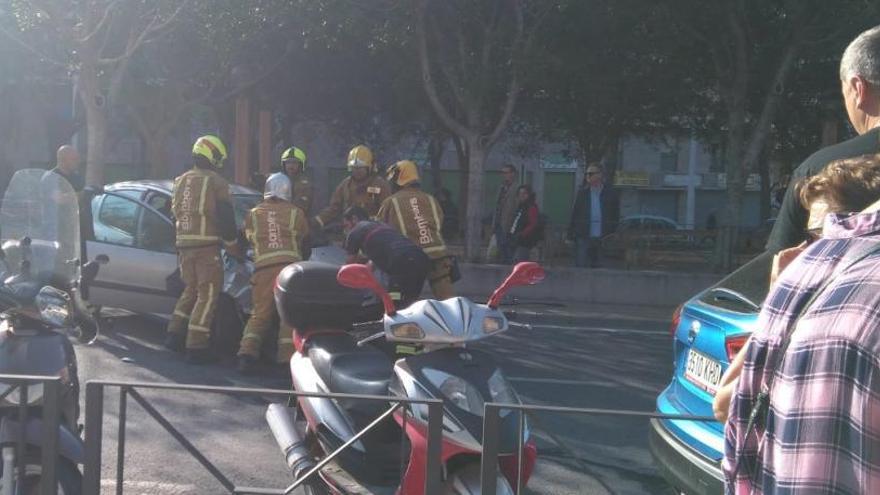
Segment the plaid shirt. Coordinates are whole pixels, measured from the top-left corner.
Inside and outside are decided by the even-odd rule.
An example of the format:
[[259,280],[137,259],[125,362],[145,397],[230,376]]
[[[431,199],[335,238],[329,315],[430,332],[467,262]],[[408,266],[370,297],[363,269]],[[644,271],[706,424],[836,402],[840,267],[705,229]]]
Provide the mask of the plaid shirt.
[[[848,251],[880,242],[880,212],[846,216],[828,215],[823,238],[815,242],[785,269],[765,301],[756,330],[750,341],[742,374],[731,402],[729,419],[725,429],[725,452],[723,466],[729,492],[742,494],[880,494],[880,253],[874,253],[838,275],[813,302],[799,322],[783,359],[777,364],[767,417],[747,437],[746,427],[754,399],[761,390],[767,388],[772,366],[780,357],[782,336],[809,299],[835,271]],[[737,463],[740,469],[733,479]]]

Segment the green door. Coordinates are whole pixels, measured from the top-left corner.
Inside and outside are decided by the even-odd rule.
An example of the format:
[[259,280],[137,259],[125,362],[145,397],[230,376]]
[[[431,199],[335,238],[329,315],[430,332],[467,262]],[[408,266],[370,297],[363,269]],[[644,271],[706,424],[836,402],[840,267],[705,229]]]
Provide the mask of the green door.
[[573,204],[575,192],[575,174],[572,170],[571,172],[545,172],[544,177],[543,206],[543,212],[548,216],[551,223],[558,225],[566,225],[569,221]]

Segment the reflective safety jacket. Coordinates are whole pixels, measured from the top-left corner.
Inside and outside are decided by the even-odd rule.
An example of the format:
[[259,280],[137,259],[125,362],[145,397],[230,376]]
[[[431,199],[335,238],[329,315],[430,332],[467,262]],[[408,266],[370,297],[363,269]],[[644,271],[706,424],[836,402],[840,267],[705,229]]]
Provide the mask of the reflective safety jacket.
[[221,176],[212,170],[200,168],[193,168],[175,179],[172,194],[172,210],[176,223],[176,245],[180,248],[208,246],[214,244],[219,244],[221,239],[219,228],[218,204],[222,202],[229,204],[231,202],[228,182]]
[[313,186],[310,179],[304,175],[301,174],[291,179],[292,187],[292,200],[293,204],[300,208],[307,216],[311,209],[313,194]]
[[254,250],[254,261],[256,269],[279,264],[285,264],[301,261],[301,245],[304,238],[308,235],[309,225],[304,213],[299,207],[285,201],[276,200],[272,201],[268,200],[262,202],[252,209],[245,219],[245,233]]
[[371,217],[375,217],[383,201],[390,196],[391,190],[390,185],[382,177],[371,175],[362,183],[358,183],[349,176],[344,179],[337,187],[332,195],[329,205],[317,215],[316,219],[321,226],[328,224],[341,217],[344,211],[351,206],[361,206]]
[[432,259],[446,256],[446,246],[441,234],[441,229],[443,222],[443,211],[434,197],[418,188],[408,187],[397,192],[383,202],[378,212],[377,219],[391,225],[421,248]]

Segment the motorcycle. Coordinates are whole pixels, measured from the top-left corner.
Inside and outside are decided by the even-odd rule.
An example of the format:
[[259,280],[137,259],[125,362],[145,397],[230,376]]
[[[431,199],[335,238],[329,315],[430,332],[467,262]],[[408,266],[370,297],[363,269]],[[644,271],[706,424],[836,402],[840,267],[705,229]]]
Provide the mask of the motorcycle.
[[[365,265],[346,265],[341,268],[309,261],[288,266],[278,277],[275,291],[276,303],[283,318],[293,327],[296,352],[290,363],[293,389],[300,392],[363,394],[418,399],[440,398],[444,403],[441,455],[444,494],[480,494],[480,463],[484,403],[520,403],[517,395],[489,352],[469,348],[469,344],[505,332],[511,324],[498,308],[505,293],[512,287],[535,284],[544,278],[544,271],[537,263],[519,263],[484,305],[460,296],[443,301],[421,300],[397,311],[390,296]],[[423,495],[425,486],[427,406],[413,405],[399,410],[353,444],[303,484],[309,494],[378,494]],[[386,410],[388,403],[297,396],[293,408],[277,402],[268,406],[266,420],[296,480],[317,466],[317,459],[341,447]],[[500,428],[498,493],[512,494],[519,473],[524,487],[531,475],[538,455],[526,421],[523,431],[522,472],[518,473],[519,420],[516,414],[503,413]],[[364,292],[371,292],[382,302],[383,316],[373,323],[356,324]],[[370,343],[384,339],[387,343],[419,346],[422,352],[393,360]],[[352,333],[352,328],[376,332],[358,341]]]
[[[76,324],[77,316],[86,309],[81,293],[96,275],[100,264],[108,262],[106,257],[81,265],[80,260],[79,215],[76,194],[66,181],[47,177],[45,170],[19,170],[13,177],[0,204],[0,232],[4,240],[0,254],[0,374],[57,376],[61,378],[60,413],[56,470],[57,492],[68,495],[81,493],[81,474],[78,467],[83,461],[84,449],[79,426],[79,385],[76,356],[68,337]],[[44,391],[41,382],[15,388],[6,382],[0,384],[0,495],[36,494],[41,489]],[[18,451],[17,444],[24,437],[25,451]]]

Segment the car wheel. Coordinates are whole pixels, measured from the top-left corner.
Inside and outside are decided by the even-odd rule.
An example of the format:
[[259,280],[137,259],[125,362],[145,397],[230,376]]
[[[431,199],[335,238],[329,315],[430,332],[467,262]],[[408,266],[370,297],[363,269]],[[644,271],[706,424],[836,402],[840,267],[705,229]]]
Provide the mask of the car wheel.
[[226,294],[221,294],[218,300],[217,306],[212,325],[211,347],[217,356],[226,357],[234,356],[238,351],[245,324],[243,316],[237,304],[233,298]]

